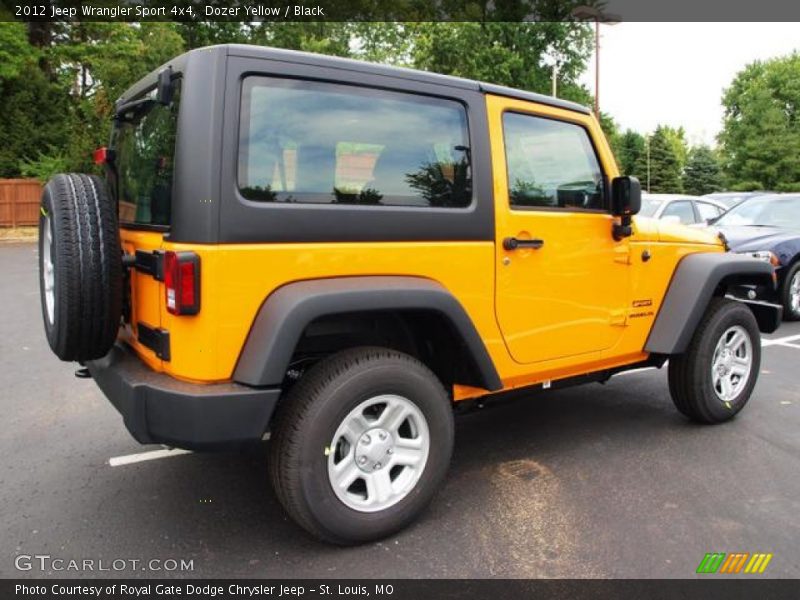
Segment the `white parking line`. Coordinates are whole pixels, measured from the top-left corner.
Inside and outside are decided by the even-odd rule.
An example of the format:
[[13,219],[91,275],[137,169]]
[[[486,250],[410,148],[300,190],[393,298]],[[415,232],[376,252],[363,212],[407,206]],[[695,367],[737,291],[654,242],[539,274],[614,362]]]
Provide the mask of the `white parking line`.
[[788,342],[800,341],[800,335],[793,335],[791,336],[786,336],[781,338],[769,339],[762,339],[761,343],[762,347],[767,347],[777,345],[781,345],[796,348],[798,347]]
[[190,450],[177,449],[161,449],[146,452],[110,458],[108,462],[110,466],[114,467],[127,465],[136,463],[192,453]]

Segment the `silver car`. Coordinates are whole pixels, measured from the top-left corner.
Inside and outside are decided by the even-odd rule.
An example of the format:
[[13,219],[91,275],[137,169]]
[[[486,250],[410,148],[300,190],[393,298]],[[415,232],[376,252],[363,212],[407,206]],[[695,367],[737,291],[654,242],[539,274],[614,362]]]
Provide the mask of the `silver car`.
[[641,209],[639,215],[652,218],[668,220],[690,226],[704,226],[711,220],[720,216],[729,209],[722,203],[705,197],[677,194],[647,194],[643,193]]

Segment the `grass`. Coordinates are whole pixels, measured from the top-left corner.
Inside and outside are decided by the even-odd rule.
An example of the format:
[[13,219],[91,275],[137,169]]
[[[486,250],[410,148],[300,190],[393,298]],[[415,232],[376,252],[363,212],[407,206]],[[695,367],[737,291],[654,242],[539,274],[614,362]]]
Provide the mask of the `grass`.
[[38,237],[38,228],[34,226],[30,227],[0,228],[0,242],[9,241],[35,241]]

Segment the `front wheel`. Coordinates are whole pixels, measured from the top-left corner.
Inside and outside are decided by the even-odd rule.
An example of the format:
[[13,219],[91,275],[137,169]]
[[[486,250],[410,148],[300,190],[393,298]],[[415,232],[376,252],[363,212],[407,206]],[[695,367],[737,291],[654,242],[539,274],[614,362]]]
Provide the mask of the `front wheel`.
[[737,301],[715,297],[710,304],[685,353],[671,358],[669,362],[669,387],[672,398],[679,411],[695,421],[706,423],[717,423],[729,420],[746,405],[754,388],[759,373],[761,355],[760,336],[756,320],[749,308]]
[[436,376],[424,365],[412,357],[396,351],[380,348],[362,347],[340,352],[318,363],[295,385],[283,400],[273,428],[274,435],[270,450],[270,474],[277,497],[290,516],[300,525],[320,539],[341,544],[361,543],[382,538],[401,529],[415,519],[430,502],[445,476],[452,451],[454,434],[453,417],[449,398]]
[[800,320],[800,262],[798,262],[790,267],[785,279],[782,289],[781,298],[784,309],[784,320],[795,321]]

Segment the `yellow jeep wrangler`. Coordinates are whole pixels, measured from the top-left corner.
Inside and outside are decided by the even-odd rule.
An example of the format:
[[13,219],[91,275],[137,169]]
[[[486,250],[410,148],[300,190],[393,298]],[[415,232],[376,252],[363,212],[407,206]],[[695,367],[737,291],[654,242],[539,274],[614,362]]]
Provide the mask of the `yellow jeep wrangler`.
[[696,422],[715,423],[730,419],[746,405],[759,375],[760,331],[774,331],[781,317],[778,306],[729,298],[735,285],[774,283],[770,264],[726,252],[725,241],[710,233],[633,216],[640,207],[640,187],[633,177],[621,177],[597,121],[585,107],[537,94],[462,79],[303,53],[228,44],[187,52],[138,82],[118,101],[110,145],[95,154],[107,177],[78,174],[56,175],[44,188],[40,226],[40,278],[43,315],[48,342],[59,359],[82,363],[123,418],[137,441],[202,450],[270,438],[269,469],[276,494],[291,517],[312,534],[335,543],[360,543],[396,532],[420,514],[444,479],[454,440],[453,408],[457,403],[522,388],[546,388],[607,379],[620,371],[669,363],[669,389],[679,411]]

